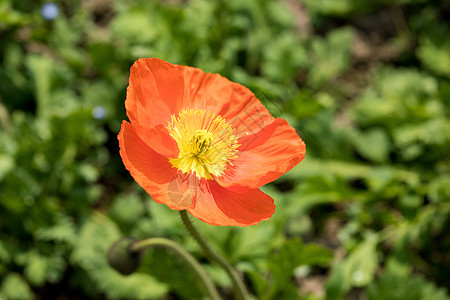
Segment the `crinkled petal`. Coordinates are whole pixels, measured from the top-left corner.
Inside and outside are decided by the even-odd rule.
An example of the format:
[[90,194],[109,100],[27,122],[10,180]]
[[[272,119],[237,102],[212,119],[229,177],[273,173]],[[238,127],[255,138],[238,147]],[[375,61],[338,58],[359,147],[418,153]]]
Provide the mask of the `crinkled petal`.
[[153,127],[159,124],[166,126],[172,114],[177,115],[181,109],[194,108],[207,110],[223,116],[235,129],[235,133],[238,137],[257,133],[260,129],[271,123],[274,119],[267,110],[249,89],[218,74],[206,73],[197,68],[171,64],[156,58],[141,58],[135,62],[130,71],[130,83],[127,89],[126,108],[128,117],[133,124],[139,124],[144,127]]
[[170,118],[171,114],[176,113],[181,109],[183,103],[184,91],[184,81],[182,69],[162,60],[161,59],[140,59],[135,62],[130,70],[130,76],[126,102],[127,115],[132,124],[137,123],[144,127],[153,127],[159,124],[166,125]]
[[196,184],[195,180],[191,180],[189,175],[181,176],[178,174],[177,169],[172,167],[167,157],[162,156],[150,148],[138,135],[132,124],[124,121],[118,136],[121,156],[125,166],[137,183],[149,193],[156,202],[165,204],[172,209],[179,210],[185,209],[191,207],[197,196],[193,192],[191,185]]
[[273,122],[264,128],[256,134],[239,139],[240,146],[238,156],[233,162],[233,165],[228,167],[224,174],[220,177],[216,178],[217,182],[222,186],[237,192],[242,192],[248,189],[254,189],[262,186],[276,179],[283,174],[291,169],[304,158],[306,149],[305,144],[293,128],[283,119],[277,119]]
[[218,74],[205,73],[200,69],[189,67],[185,67],[185,86],[184,107],[203,109],[210,111],[222,116],[228,123],[232,124],[235,131],[235,135],[239,137],[244,135],[255,134],[262,128],[271,123],[274,119],[268,110],[261,103],[249,89]]
[[229,226],[249,226],[254,225],[263,220],[267,220],[271,217],[275,210],[275,206],[272,198],[258,189],[249,190],[244,193],[240,194],[224,188],[213,181],[203,181],[201,187],[201,194],[193,207],[187,209],[193,216],[203,221],[212,225]]
[[174,158],[178,156],[179,150],[178,146],[176,142],[170,135],[167,129],[161,124],[154,127],[148,128],[135,124],[132,125],[136,133],[139,137],[146,145],[159,154],[165,157]]

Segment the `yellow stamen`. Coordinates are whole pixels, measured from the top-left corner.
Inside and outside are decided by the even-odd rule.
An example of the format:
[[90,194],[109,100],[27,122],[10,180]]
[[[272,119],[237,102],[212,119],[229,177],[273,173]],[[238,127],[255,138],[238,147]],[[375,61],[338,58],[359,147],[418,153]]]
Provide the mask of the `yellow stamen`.
[[172,115],[167,127],[170,134],[178,144],[179,150],[178,158],[173,158],[169,159],[172,165],[184,173],[194,172],[198,178],[213,179],[212,175],[216,176],[220,176],[236,157],[238,144],[233,128],[220,116],[205,110],[195,109],[184,109],[176,116]]

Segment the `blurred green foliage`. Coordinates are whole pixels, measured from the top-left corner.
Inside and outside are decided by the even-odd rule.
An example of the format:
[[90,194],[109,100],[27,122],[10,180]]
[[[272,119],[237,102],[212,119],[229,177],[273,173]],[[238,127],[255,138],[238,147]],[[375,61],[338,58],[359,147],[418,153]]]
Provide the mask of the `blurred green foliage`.
[[194,241],[184,231],[176,213],[152,201],[131,178],[120,161],[116,137],[125,114],[124,103],[129,68],[138,57],[158,57],[174,63],[193,65],[209,72],[217,72],[252,89],[275,116],[281,115],[297,128],[307,145],[307,156],[302,163],[274,183],[262,188],[276,200],[277,210],[272,219],[250,228],[223,228],[195,222],[209,241],[241,271],[253,294],[259,299],[377,299],[449,300],[450,240],[450,117],[450,7],[446,0],[338,0],[271,0],[105,1],[101,0],[57,1],[59,16],[51,22],[41,16],[42,1],[3,0],[0,9],[0,299],[157,299],[169,295],[182,299],[202,299],[202,290],[195,278],[173,255],[156,248],[147,254],[138,272],[126,278],[108,267],[105,255],[110,245],[122,235],[139,237],[164,236],[178,241],[199,258],[225,295],[231,295],[231,282],[219,267],[207,263]]

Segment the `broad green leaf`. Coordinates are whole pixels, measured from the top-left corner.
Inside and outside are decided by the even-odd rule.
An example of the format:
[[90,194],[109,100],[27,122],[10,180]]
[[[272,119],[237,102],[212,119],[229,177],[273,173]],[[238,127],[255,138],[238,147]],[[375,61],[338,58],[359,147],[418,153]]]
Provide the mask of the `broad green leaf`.
[[413,69],[405,69],[381,68],[375,75],[371,86],[366,89],[358,99],[352,111],[352,118],[359,124],[365,126],[376,126],[395,129],[400,125],[405,125],[409,123],[416,123],[442,115],[444,111],[441,103],[438,99],[438,86],[435,78]]
[[368,237],[353,250],[343,263],[343,271],[349,282],[351,286],[361,287],[366,285],[372,281],[374,277],[375,272],[378,266],[378,257],[376,249],[378,242],[378,235],[373,234]]
[[285,270],[294,269],[299,266],[306,265],[319,265],[323,266],[327,265],[332,258],[332,252],[320,246],[313,244],[305,244],[299,239],[293,239],[286,241],[280,251],[280,252],[274,254],[269,261],[269,265],[275,268],[276,265],[280,266],[285,265]]
[[400,299],[405,300],[427,300],[431,299],[436,300],[446,300],[450,299],[448,294],[445,289],[436,287],[433,283],[427,281],[422,277],[418,275],[403,277],[396,276],[388,273],[382,275],[374,282],[368,286],[367,291],[368,300],[396,300]]
[[378,243],[378,238],[376,234],[370,235],[351,252],[344,260],[333,265],[331,273],[326,284],[326,288],[327,300],[341,300],[345,299],[348,292],[352,286],[359,287],[365,286],[373,280],[378,263],[378,259],[376,251],[376,246]]
[[354,31],[350,28],[338,28],[329,33],[325,39],[315,39],[312,43],[312,53],[310,57],[310,67],[309,80],[312,86],[316,87],[337,76],[349,66],[351,45],[353,41]]
[[0,4],[0,30],[4,30],[8,28],[9,27],[13,27],[18,25],[22,25],[26,24],[30,22],[30,20],[25,13],[22,12],[17,10],[14,10],[11,1],[2,1]]
[[[171,292],[183,299],[196,299],[201,297],[203,291],[202,287],[192,270],[173,253],[161,248],[154,249],[149,249],[145,258],[142,264],[142,271],[148,273],[159,281],[167,284],[170,288]],[[208,272],[211,271],[207,267]],[[216,271],[213,275],[217,275]]]
[[264,61],[262,66],[264,75],[269,78],[282,82],[287,82],[293,78],[299,72],[299,68],[307,66],[308,60],[305,46],[300,42],[297,36],[285,34],[275,38],[273,46],[264,48]]
[[349,279],[346,275],[344,270],[343,261],[338,263],[334,264],[332,268],[331,273],[328,278],[326,285],[326,300],[341,300],[345,299],[345,297],[351,286],[350,285]]
[[0,181],[2,180],[4,176],[10,172],[14,167],[14,161],[12,157],[8,155],[0,154]]
[[85,163],[81,163],[83,164],[79,164],[78,169],[79,176],[87,182],[92,183],[96,181],[100,175],[99,172],[93,165]]
[[371,172],[371,168],[368,166],[360,163],[337,160],[327,159],[323,159],[310,155],[305,157],[303,161],[289,172],[285,174],[282,178],[305,178],[319,176],[323,176],[324,170],[328,171],[325,173],[333,174],[346,179],[353,179],[361,177],[366,177]]
[[432,32],[428,32],[421,37],[419,41],[418,56],[422,62],[425,66],[427,68],[439,75],[444,75],[450,78],[450,40],[446,37],[448,37],[450,33],[450,28],[442,26],[442,27],[434,27]]
[[130,224],[134,222],[144,214],[144,205],[140,197],[135,194],[131,194],[127,195],[121,195],[116,198],[112,205],[111,210],[112,215],[116,217],[121,221]]
[[25,268],[24,273],[26,277],[33,286],[42,287],[46,280],[47,268],[47,263],[46,259],[35,252],[28,253],[27,261],[28,260]]
[[377,128],[376,128],[362,132],[359,132],[354,136],[353,141],[355,143],[356,149],[362,156],[372,161],[382,163],[387,161],[390,149],[390,142],[384,130]]
[[271,255],[268,261],[268,268],[271,272],[271,284],[269,284],[268,291],[265,299],[270,299],[280,293],[286,296],[289,295],[293,296],[291,287],[288,287],[291,278],[295,269],[300,266],[305,265],[327,265],[332,257],[331,251],[313,244],[309,244],[305,245],[300,239],[293,239],[285,242],[283,246],[278,253]]
[[[372,11],[378,9],[381,4],[386,3],[386,0],[369,0],[365,1],[353,0],[337,0],[339,1],[331,0],[301,0],[307,7],[312,12],[316,14],[321,14],[333,16],[342,17],[341,18],[345,16],[349,17],[357,13],[362,13]],[[418,3],[424,2],[427,0],[391,0],[387,3],[397,4]]]
[[17,273],[10,273],[2,280],[0,288],[0,298],[2,295],[5,299],[24,300],[32,299],[32,292],[29,286],[25,280]]
[[450,199],[450,175],[446,174],[447,175],[442,175],[437,177],[433,179],[429,186],[429,196],[430,200],[437,203],[441,202],[443,203],[449,199]]
[[65,242],[71,246],[76,240],[76,228],[74,222],[67,216],[61,215],[56,218],[56,221],[54,225],[49,227],[45,227],[38,229],[35,233],[36,238],[41,241]]
[[[110,25],[111,31],[121,38],[126,40],[129,42],[134,42],[147,43],[152,41],[155,39],[157,31],[163,24],[157,22],[159,19],[152,19],[152,14],[147,10],[143,7],[136,6],[130,9],[126,12],[123,12],[119,15],[113,21]],[[145,30],[141,29],[145,28]]]
[[356,197],[356,193],[348,187],[348,185],[341,176],[330,175],[322,175],[310,176],[307,178],[293,190],[288,197],[294,201],[293,199],[297,199],[296,210],[304,211],[315,205],[326,203],[337,203],[341,201],[345,201],[353,197]]
[[31,55],[27,57],[27,63],[29,68],[32,73],[35,84],[35,90],[37,101],[37,109],[39,117],[45,117],[48,113],[48,108],[51,104],[51,74],[54,62],[49,59],[48,57],[36,55]]
[[120,233],[115,223],[105,216],[99,213],[95,213],[88,218],[82,227],[76,244],[72,254],[71,260],[85,270],[91,277],[99,289],[105,292],[107,296],[116,299],[121,298],[144,299],[155,299],[164,296],[167,292],[167,286],[157,281],[153,277],[139,272],[129,276],[124,276],[118,273],[109,266],[106,259],[106,253],[110,246],[120,237]]
[[315,117],[325,109],[332,109],[335,105],[335,99],[330,95],[326,93],[313,94],[311,91],[304,89],[300,89],[293,98],[288,100],[284,109],[299,119],[302,119]]
[[6,243],[0,240],[0,262],[8,263],[11,260],[11,256],[7,248],[6,247]]
[[218,250],[233,264],[238,264],[239,262],[252,261],[264,261],[272,248],[280,242],[276,230],[275,225],[270,222],[262,222],[257,226],[253,226],[242,228],[216,227],[205,224],[200,224],[200,222],[196,222],[196,224],[206,239],[217,246]]

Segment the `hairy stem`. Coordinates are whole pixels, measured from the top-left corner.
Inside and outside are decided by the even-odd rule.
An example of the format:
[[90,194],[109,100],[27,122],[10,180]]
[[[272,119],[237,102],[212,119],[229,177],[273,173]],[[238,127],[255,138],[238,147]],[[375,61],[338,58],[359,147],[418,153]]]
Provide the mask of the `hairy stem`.
[[240,300],[245,300],[249,299],[249,295],[247,290],[242,280],[236,271],[226,259],[213,250],[206,241],[200,234],[194,226],[190,220],[186,210],[182,210],[180,213],[181,218],[184,224],[188,230],[204,251],[207,257],[222,267],[226,272],[229,276],[233,284],[236,296]]
[[188,265],[188,266],[196,275],[203,284],[208,295],[212,300],[222,300],[214,284],[209,276],[201,265],[187,250],[177,243],[171,240],[164,238],[149,238],[147,239],[141,240],[133,243],[130,247],[130,251],[135,252],[139,252],[144,249],[148,247],[162,247],[170,250],[180,258],[184,262]]

